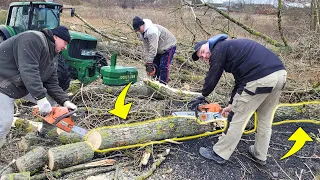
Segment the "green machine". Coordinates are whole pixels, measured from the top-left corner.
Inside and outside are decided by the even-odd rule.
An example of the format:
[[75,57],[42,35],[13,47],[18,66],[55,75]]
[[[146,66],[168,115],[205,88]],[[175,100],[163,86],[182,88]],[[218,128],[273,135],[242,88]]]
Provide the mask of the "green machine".
[[101,67],[100,72],[102,76],[103,81],[103,85],[104,84],[112,86],[125,85],[131,82],[134,83],[137,81],[138,72],[137,72],[136,68],[132,67],[130,67],[116,66],[116,62],[117,56],[116,54],[112,54],[111,59],[111,65],[109,66],[105,66]]
[[[108,65],[106,58],[101,53],[97,51],[97,38],[81,32],[69,31],[71,36],[71,42],[63,52],[57,56],[59,62],[57,69],[59,81],[59,85],[65,90],[68,89],[71,79],[77,79],[84,84],[88,84],[99,78],[105,79],[110,77],[103,78],[104,74],[108,75],[101,70],[102,66],[107,66],[107,67],[102,69],[108,69]],[[75,15],[75,8],[64,8],[61,4],[50,1],[45,2],[14,2],[10,4],[8,11],[7,19],[5,25],[0,25],[0,43],[5,40],[19,33],[29,30],[41,30],[47,28],[52,29],[60,25],[60,16],[64,9],[71,10],[71,18]],[[134,83],[135,78],[127,78],[131,76],[126,76],[120,75],[119,80],[111,79],[114,81],[108,80],[104,80],[104,83],[110,85],[122,85],[132,81]],[[111,72],[111,74],[122,74],[122,72],[131,72],[136,68],[128,67],[116,67],[115,64]],[[118,78],[115,76],[111,75],[110,78]]]

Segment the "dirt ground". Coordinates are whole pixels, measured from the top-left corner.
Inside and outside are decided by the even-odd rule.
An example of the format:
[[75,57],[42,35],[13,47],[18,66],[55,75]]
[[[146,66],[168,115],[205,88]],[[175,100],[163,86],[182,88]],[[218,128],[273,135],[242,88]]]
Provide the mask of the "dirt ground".
[[[185,141],[180,145],[172,144],[168,145],[157,145],[157,149],[163,146],[172,150],[165,160],[148,179],[153,180],[219,180],[234,179],[259,180],[270,179],[279,180],[283,179],[319,180],[320,174],[320,145],[319,141],[307,142],[302,149],[292,156],[280,161],[280,158],[288,152],[295,142],[287,140],[298,127],[302,127],[309,135],[313,133],[318,134],[320,126],[312,124],[290,124],[274,126],[269,152],[269,156],[267,161],[267,165],[263,167],[255,164],[250,158],[247,151],[248,146],[254,143],[254,134],[246,135],[243,136],[237,148],[226,165],[222,166],[216,164],[212,161],[204,159],[199,155],[198,150],[201,146],[210,147],[218,140],[219,135]],[[118,170],[117,179],[126,180],[135,178],[140,174],[131,167]],[[115,175],[115,171],[87,178],[87,180],[114,179]],[[74,179],[74,176],[69,175],[60,179]]]
[[[185,142],[181,145],[172,145],[172,153],[155,174],[154,180],[159,178],[162,179],[199,179],[208,180],[215,179],[219,180],[230,179],[246,179],[250,180],[273,179],[314,179],[317,174],[319,179],[320,172],[320,161],[319,157],[320,153],[320,145],[318,141],[307,142],[303,148],[296,154],[283,160],[278,160],[288,152],[293,145],[295,143],[287,140],[298,127],[302,127],[307,133],[319,133],[319,126],[315,126],[311,124],[287,124],[285,125],[275,126],[272,137],[269,151],[268,164],[264,167],[254,164],[248,155],[247,150],[248,146],[254,143],[254,134],[243,136],[237,148],[226,165],[222,166],[216,164],[212,161],[204,159],[199,155],[198,150],[201,146],[210,147],[219,139],[213,136],[200,139],[197,139]],[[166,173],[170,168],[172,173]]]

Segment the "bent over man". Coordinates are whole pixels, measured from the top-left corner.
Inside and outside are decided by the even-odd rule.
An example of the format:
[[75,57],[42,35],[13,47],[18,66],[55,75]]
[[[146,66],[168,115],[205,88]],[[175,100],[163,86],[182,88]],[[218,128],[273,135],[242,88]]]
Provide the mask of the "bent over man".
[[235,81],[234,87],[229,104],[222,112],[224,114],[228,113],[229,128],[212,148],[207,148],[201,147],[199,151],[202,156],[212,160],[219,164],[223,164],[228,160],[238,144],[250,117],[256,111],[258,115],[257,131],[255,137],[255,144],[249,147],[249,153],[258,164],[265,165],[271,136],[273,116],[273,110],[278,104],[281,93],[286,81],[286,71],[284,66],[280,59],[271,51],[262,45],[249,39],[235,39],[227,40],[228,36],[221,34],[211,38],[207,41],[202,41],[196,44],[194,48],[195,51],[192,56],[193,60],[201,59],[210,64],[210,68],[206,76],[202,91],[202,96],[191,101],[189,105],[194,108],[206,98],[215,88],[224,70],[225,71],[233,74]]
[[146,63],[145,63],[147,74],[154,77],[158,79],[160,83],[167,84],[169,76],[169,67],[172,62],[173,57],[176,49],[176,44],[177,42],[174,36],[169,30],[162,26],[157,24],[153,24],[151,20],[147,19],[142,19],[136,16],[133,20],[133,28],[136,32],[140,32],[140,39],[144,45],[146,56]]
[[67,94],[63,91],[59,85],[57,75],[57,63],[54,58],[59,53],[66,48],[67,44],[70,43],[70,35],[68,29],[63,26],[59,26],[52,30],[45,29],[40,32],[38,31],[26,31],[10,38],[0,44],[0,126],[0,147],[2,147],[5,141],[5,138],[9,131],[13,120],[14,110],[14,100],[26,96],[29,92],[33,98],[37,100],[37,104],[39,108],[39,113],[50,113],[52,108],[46,97],[47,94],[53,98],[57,103],[71,109],[75,109],[78,107],[70,102]]

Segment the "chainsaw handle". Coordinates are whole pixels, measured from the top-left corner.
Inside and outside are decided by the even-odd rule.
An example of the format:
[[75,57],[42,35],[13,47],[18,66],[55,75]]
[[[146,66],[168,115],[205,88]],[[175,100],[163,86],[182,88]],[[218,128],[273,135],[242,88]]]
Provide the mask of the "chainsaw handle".
[[74,109],[76,110],[73,110],[68,113],[62,115],[56,119],[53,123],[53,125],[55,125],[61,120],[69,116],[70,116],[76,112],[78,110]]

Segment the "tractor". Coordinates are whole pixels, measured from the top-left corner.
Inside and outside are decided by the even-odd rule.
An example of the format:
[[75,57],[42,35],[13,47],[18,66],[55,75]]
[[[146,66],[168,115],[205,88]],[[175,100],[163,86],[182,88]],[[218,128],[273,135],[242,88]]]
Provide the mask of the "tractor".
[[[56,56],[59,63],[57,69],[59,84],[64,90],[68,89],[71,79],[76,79],[85,85],[90,83],[99,78],[102,78],[104,84],[114,86],[119,85],[123,85],[136,82],[137,78],[137,70],[133,67],[128,67],[116,66],[116,54],[113,54],[111,58],[111,66],[108,66],[107,60],[101,53],[97,51],[97,38],[87,34],[70,30],[71,40],[66,49]],[[72,18],[75,14],[75,8],[64,8],[62,4],[50,1],[45,2],[14,2],[10,4],[5,25],[0,25],[0,43],[5,40],[19,33],[29,30],[40,30],[45,28],[52,29],[60,25],[60,15],[65,9],[70,10]]]

